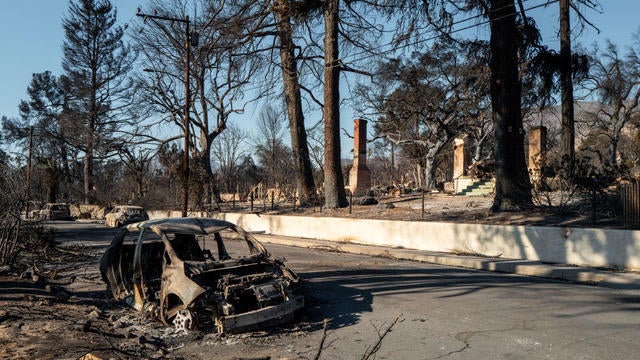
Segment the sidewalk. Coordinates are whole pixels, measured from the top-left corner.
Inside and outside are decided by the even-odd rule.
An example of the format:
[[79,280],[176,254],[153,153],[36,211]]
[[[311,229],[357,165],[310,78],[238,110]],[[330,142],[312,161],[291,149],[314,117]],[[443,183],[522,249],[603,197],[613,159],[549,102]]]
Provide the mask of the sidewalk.
[[434,252],[347,243],[322,240],[306,239],[260,234],[253,234],[260,242],[282,245],[336,251],[356,254],[387,257],[402,260],[417,261],[448,266],[516,274],[560,280],[615,289],[629,289],[640,290],[640,272],[618,272],[557,264],[542,263],[537,261],[455,255],[451,253]]

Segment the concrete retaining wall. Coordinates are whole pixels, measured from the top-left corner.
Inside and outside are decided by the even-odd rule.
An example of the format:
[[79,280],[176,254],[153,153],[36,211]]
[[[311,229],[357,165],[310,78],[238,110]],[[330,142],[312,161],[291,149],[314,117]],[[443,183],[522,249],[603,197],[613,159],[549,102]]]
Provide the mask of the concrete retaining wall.
[[[213,217],[223,219],[239,225],[250,231],[263,231],[267,234],[396,247],[442,252],[461,251],[492,256],[499,255],[504,258],[521,259],[596,267],[616,267],[640,270],[640,231],[581,228],[548,227],[534,226],[514,226],[381,220],[246,214],[242,213],[215,213]],[[152,212],[148,213],[151,218],[171,216],[180,216],[180,212]],[[206,216],[206,213],[195,213],[191,216]]]

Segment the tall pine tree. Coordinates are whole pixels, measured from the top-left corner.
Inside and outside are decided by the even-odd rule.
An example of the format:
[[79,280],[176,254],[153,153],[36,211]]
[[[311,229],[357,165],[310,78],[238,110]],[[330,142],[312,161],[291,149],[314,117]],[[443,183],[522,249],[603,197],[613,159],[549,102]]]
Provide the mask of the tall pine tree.
[[108,156],[118,148],[117,143],[123,140],[116,135],[119,128],[126,125],[126,120],[123,115],[130,98],[127,94],[131,86],[126,76],[136,57],[123,42],[124,29],[116,24],[116,11],[108,0],[75,0],[70,3],[68,13],[63,20],[65,39],[63,46],[64,55],[62,66],[68,82],[66,86],[70,94],[69,115],[74,125],[71,139],[74,146],[84,154],[83,175],[84,182],[83,199],[86,204],[95,201],[94,182],[94,162]]

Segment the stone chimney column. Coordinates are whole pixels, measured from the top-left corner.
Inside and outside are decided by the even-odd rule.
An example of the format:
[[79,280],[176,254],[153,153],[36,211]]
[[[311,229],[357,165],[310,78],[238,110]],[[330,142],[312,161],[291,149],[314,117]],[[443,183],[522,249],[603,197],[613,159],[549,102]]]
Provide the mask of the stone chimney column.
[[546,150],[546,141],[547,129],[543,125],[530,129],[528,137],[529,146],[528,147],[528,168],[532,181],[536,182],[540,180],[540,170],[545,160]]
[[453,162],[453,175],[454,181],[467,173],[467,169],[470,164],[469,138],[466,136],[460,136],[462,137],[455,138],[453,142],[454,155]]
[[371,189],[371,174],[366,164],[367,148],[367,134],[366,136],[367,121],[360,119],[354,119],[354,159],[352,167],[349,174],[349,183],[348,187],[355,196],[365,195]]

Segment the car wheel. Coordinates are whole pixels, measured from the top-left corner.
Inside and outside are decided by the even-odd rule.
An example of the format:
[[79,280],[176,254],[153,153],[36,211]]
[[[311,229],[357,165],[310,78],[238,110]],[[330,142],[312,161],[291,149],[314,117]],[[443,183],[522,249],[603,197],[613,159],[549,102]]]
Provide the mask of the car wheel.
[[175,316],[173,322],[175,329],[182,332],[187,332],[195,328],[195,320],[193,314],[188,309],[184,309],[178,311]]
[[169,294],[161,301],[160,312],[160,319],[165,325],[170,326],[177,313],[181,310],[185,310],[186,308],[182,302],[179,297],[173,294]]

